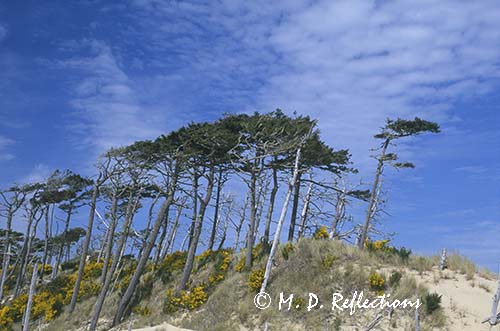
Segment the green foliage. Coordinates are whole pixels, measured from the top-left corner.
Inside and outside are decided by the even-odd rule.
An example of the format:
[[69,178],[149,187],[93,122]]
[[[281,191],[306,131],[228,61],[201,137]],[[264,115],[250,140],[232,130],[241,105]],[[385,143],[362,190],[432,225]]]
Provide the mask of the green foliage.
[[[83,273],[82,280],[78,294],[78,298],[79,300],[97,295],[100,291],[102,286],[98,279],[102,271],[103,266],[103,262],[90,262],[85,265]],[[70,302],[71,298],[78,275],[78,270],[69,275],[66,279],[66,276],[60,276],[63,283],[61,289],[63,292],[63,300],[64,304],[68,304]]]
[[426,313],[429,315],[433,314],[435,311],[441,308],[441,298],[442,296],[436,293],[431,293],[424,296],[423,301]]
[[411,251],[411,250],[404,248],[406,247],[402,247],[398,249],[395,249],[396,254],[400,257],[403,262],[407,263],[412,252]]
[[406,120],[398,118],[397,120],[387,119],[386,125],[379,134],[375,135],[375,138],[382,139],[395,139],[403,137],[412,136],[427,132],[434,133],[440,133],[440,128],[438,124],[433,122],[427,121],[416,117],[412,120]]
[[283,247],[282,251],[282,255],[285,260],[288,260],[290,255],[294,250],[294,246],[291,242],[287,242]]
[[321,268],[326,271],[332,268],[334,264],[334,263],[337,259],[337,257],[335,255],[331,254],[326,254],[322,259],[321,264]]
[[220,282],[225,279],[225,276],[229,268],[231,260],[231,254],[232,250],[228,249],[224,249],[216,252],[216,260],[214,266],[214,272],[210,275],[208,280],[209,282],[209,289]]
[[[259,243],[253,247],[252,252],[252,257],[254,261],[258,260],[262,257],[267,253],[268,253],[268,245],[266,245],[261,242]],[[236,272],[241,272],[245,269],[246,256],[242,256],[240,260],[238,262],[235,267]]]
[[292,308],[295,309],[302,310],[306,308],[306,305],[307,303],[305,299],[299,296],[294,296],[292,302]]
[[151,315],[151,309],[147,306],[143,306],[137,305],[132,309],[133,313],[134,313],[141,316],[147,317]]
[[391,287],[395,288],[399,286],[402,275],[399,271],[394,271],[389,278],[389,280],[388,282]]
[[342,321],[343,320],[339,317],[336,317],[333,323],[333,329],[336,331],[341,331]]
[[161,280],[163,284],[167,284],[171,280],[172,274],[176,271],[182,270],[186,262],[187,256],[187,252],[176,251],[171,254],[167,255],[165,258],[160,264],[157,270],[157,275],[159,275]]
[[210,249],[208,249],[200,254],[200,255],[195,257],[195,261],[197,262],[197,270],[200,270],[216,256],[216,252],[215,252]]
[[61,269],[62,271],[73,270],[73,271],[76,270],[79,264],[79,261],[76,259],[74,259],[69,261],[61,263]]
[[408,262],[409,258],[411,254],[411,250],[406,249],[405,247],[397,248],[393,246],[388,245],[389,241],[388,238],[384,240],[379,240],[371,242],[367,240],[364,246],[369,252],[380,252],[386,254],[397,255],[404,263]]
[[[52,320],[62,312],[64,305],[68,304],[71,298],[77,276],[77,270],[71,274],[64,274],[60,275],[50,282],[37,289],[32,302],[31,320],[35,320],[41,318],[48,322]],[[6,331],[11,329],[11,323],[20,322],[26,309],[28,298],[28,294],[20,294],[17,298],[10,301],[9,304],[0,308],[0,331]],[[99,276],[102,268],[102,263],[94,262],[90,262],[85,265],[83,276],[78,298],[79,299],[97,295],[99,293],[101,286],[98,281]],[[44,268],[46,273],[50,272],[52,268]],[[39,271],[41,271],[41,265],[39,265]]]
[[77,227],[76,227],[63,232],[57,236],[53,237],[51,240],[52,243],[58,245],[71,245],[77,243],[81,238],[85,236],[86,232],[83,228]]

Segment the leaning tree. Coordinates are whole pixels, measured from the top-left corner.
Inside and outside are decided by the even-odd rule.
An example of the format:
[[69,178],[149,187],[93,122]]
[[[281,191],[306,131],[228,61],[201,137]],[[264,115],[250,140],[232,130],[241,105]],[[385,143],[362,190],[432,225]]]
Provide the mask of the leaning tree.
[[377,166],[364,223],[358,239],[358,244],[359,248],[363,249],[370,230],[370,225],[377,210],[378,196],[380,189],[380,179],[386,163],[396,168],[415,168],[414,164],[409,162],[398,162],[398,155],[392,152],[388,152],[389,146],[394,146],[397,140],[407,137],[416,136],[425,133],[440,133],[440,128],[438,124],[415,117],[413,120],[409,120],[399,119],[395,120],[387,119],[386,125],[382,128],[380,132],[373,137],[382,141],[379,150],[379,154],[374,157],[377,161]]

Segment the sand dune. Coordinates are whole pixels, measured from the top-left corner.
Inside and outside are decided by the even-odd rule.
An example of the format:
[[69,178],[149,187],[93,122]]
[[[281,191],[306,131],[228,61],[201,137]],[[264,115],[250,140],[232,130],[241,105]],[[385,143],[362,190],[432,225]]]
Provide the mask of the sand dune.
[[181,328],[176,327],[167,323],[163,323],[163,324],[151,327],[142,328],[138,329],[133,329],[133,331],[192,331],[192,330]]
[[[422,275],[412,272],[419,283],[423,283],[429,288],[430,292],[435,292],[442,295],[442,299],[441,304],[447,317],[447,329],[451,331],[500,331],[500,325],[490,329],[489,325],[480,323],[490,314],[492,298],[497,288],[497,281],[484,278],[477,273],[472,280],[467,280],[466,276],[458,273],[446,270],[440,276],[437,270]],[[134,329],[134,331],[188,331],[188,329],[184,329],[173,326],[167,323],[156,326],[138,329]]]
[[489,324],[481,324],[481,321],[490,315],[492,299],[497,287],[497,281],[484,278],[476,274],[472,280],[467,280],[465,275],[445,270],[440,279],[436,272],[421,276],[416,276],[418,282],[424,282],[431,292],[435,292],[442,295],[442,305],[448,320],[449,329],[455,331],[500,331],[500,325],[490,329]]

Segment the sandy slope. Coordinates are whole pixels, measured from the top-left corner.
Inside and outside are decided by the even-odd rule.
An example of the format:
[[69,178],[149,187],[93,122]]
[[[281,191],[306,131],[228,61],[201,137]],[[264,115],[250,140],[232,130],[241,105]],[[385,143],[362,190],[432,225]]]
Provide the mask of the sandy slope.
[[472,280],[467,280],[465,275],[445,270],[440,279],[436,271],[422,276],[415,275],[418,282],[424,282],[431,292],[435,292],[442,295],[442,306],[448,319],[448,326],[449,330],[458,331],[487,331],[489,330],[500,331],[500,325],[490,329],[488,324],[481,324],[481,321],[488,317],[490,313],[493,295],[497,287],[497,281],[486,279],[476,274]]
[[191,331],[191,330],[180,328],[173,326],[167,323],[163,323],[163,324],[152,327],[149,327],[137,329],[132,329],[135,331]]
[[[447,329],[451,331],[500,331],[500,325],[490,329],[488,324],[481,324],[481,321],[489,315],[493,295],[497,287],[497,281],[484,278],[476,274],[472,280],[467,280],[465,275],[445,270],[440,277],[439,272],[435,271],[420,275],[415,272],[411,272],[415,277],[419,283],[423,283],[429,288],[430,292],[435,292],[442,295],[442,306],[445,311],[448,321]],[[133,331],[184,331],[188,330],[175,327],[167,323],[152,327],[137,329]]]

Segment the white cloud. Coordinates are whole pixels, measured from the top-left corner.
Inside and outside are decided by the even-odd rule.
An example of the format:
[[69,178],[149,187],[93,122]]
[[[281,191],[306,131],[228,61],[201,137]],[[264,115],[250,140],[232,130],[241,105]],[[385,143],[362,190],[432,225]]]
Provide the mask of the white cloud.
[[16,157],[12,154],[7,152],[6,149],[8,147],[14,144],[15,142],[14,140],[1,136],[0,137],[0,161],[8,161],[13,159]]
[[500,21],[496,15],[484,13],[500,13],[500,5],[495,2],[471,2],[458,4],[454,1],[428,2],[422,1],[398,2],[336,1],[316,3],[305,10],[288,15],[280,25],[273,28],[270,42],[292,69],[269,78],[268,84],[261,90],[261,103],[264,108],[279,104],[286,108],[313,114],[321,119],[326,136],[333,141],[340,141],[355,150],[356,154],[365,154],[369,146],[373,144],[371,136],[387,117],[406,117],[418,115],[445,123],[452,115],[449,110],[457,100],[490,91],[493,86],[491,80],[499,77],[497,61],[500,55]]
[[13,144],[14,142],[13,140],[2,136],[0,136],[0,149],[5,148],[5,147]]
[[8,32],[6,27],[4,25],[0,24],[0,42],[6,37],[7,33]]
[[103,42],[95,40],[85,40],[81,42],[65,43],[66,48],[71,46],[70,50],[87,51],[90,55],[83,57],[73,57],[69,59],[50,63],[56,67],[72,70],[69,72],[77,72],[79,78],[73,88],[73,93],[70,103],[75,110],[72,114],[73,119],[69,127],[71,139],[76,145],[84,147],[91,146],[99,153],[111,147],[121,146],[142,139],[153,138],[162,133],[160,124],[162,123],[156,114],[148,113],[148,107],[143,105],[137,93],[135,84],[122,69],[110,46]]
[[482,166],[461,166],[463,167],[458,167],[454,169],[454,171],[459,172],[461,172],[473,175],[477,175],[486,173],[488,170],[486,167]]
[[[457,102],[491,92],[500,77],[498,62],[500,55],[500,5],[497,1],[461,2],[453,0],[433,1],[373,1],[359,0],[319,1],[253,2],[231,1],[212,2],[208,4],[174,3],[168,1],[143,0],[135,1],[144,33],[140,35],[145,48],[161,56],[150,60],[149,65],[179,71],[183,80],[187,80],[197,87],[196,77],[222,98],[224,110],[270,111],[277,107],[317,117],[326,140],[335,147],[350,148],[358,165],[368,162],[367,152],[375,143],[372,136],[388,117],[407,117],[420,116],[447,125],[461,120],[451,109]],[[171,58],[178,60],[173,66]]]
[[52,172],[50,168],[45,164],[39,163],[34,166],[30,173],[20,179],[20,184],[43,182],[49,178]]

